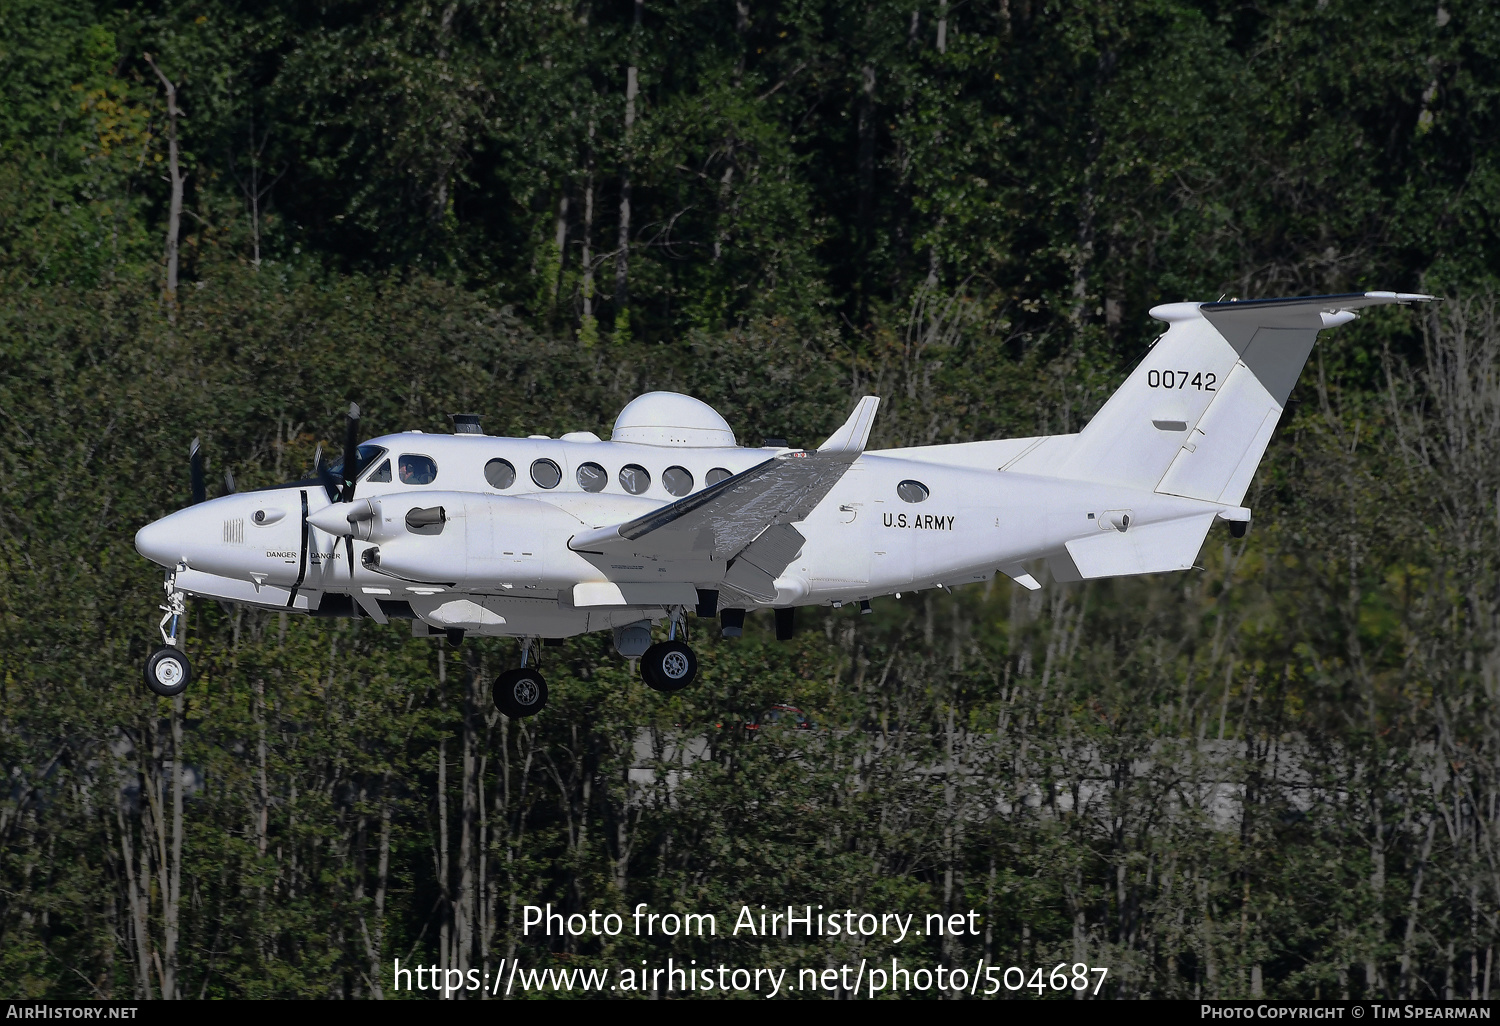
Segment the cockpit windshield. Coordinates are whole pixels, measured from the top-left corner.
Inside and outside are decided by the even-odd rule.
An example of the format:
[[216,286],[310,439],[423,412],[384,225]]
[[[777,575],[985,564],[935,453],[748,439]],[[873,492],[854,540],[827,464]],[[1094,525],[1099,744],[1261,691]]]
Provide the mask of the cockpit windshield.
[[[357,447],[354,479],[358,479],[388,451],[380,446],[367,444]],[[331,500],[337,500],[340,484],[343,479],[343,461],[341,457],[328,465],[321,474],[321,480]],[[385,479],[389,480],[388,471]]]
[[[371,464],[387,451],[384,447],[366,444],[358,447],[356,451],[356,463],[353,477],[356,481]],[[341,457],[329,465],[329,473],[337,479],[342,479],[343,461]]]

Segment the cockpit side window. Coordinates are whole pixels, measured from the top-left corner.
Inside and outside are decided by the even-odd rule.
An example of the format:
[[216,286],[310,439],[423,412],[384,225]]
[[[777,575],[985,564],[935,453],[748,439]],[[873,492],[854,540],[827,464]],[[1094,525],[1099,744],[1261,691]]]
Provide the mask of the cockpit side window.
[[370,483],[389,483],[392,479],[392,472],[390,460],[386,458],[365,480]]
[[437,468],[435,462],[428,456],[416,454],[402,454],[398,460],[400,482],[409,485],[426,485],[431,483],[437,478]]

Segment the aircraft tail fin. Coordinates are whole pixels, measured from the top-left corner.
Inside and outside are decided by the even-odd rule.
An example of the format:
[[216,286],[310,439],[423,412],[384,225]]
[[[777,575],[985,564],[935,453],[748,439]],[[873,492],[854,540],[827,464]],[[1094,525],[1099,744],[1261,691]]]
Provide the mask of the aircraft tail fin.
[[1320,330],[1352,321],[1357,308],[1434,299],[1426,295],[1372,292],[1329,296],[1208,303],[1174,303],[1153,308],[1150,315],[1170,325],[1125,382],[1082,431],[1059,476],[1120,485],[1239,506]]

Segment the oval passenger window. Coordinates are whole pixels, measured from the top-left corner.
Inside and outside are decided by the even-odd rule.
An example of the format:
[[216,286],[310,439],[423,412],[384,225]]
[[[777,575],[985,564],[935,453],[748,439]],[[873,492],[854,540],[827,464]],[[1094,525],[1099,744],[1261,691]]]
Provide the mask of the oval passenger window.
[[714,485],[733,476],[731,472],[724,468],[713,468],[708,471],[705,478],[706,484],[710,486]]
[[645,468],[638,465],[631,464],[622,468],[619,474],[620,485],[631,494],[638,495],[643,493],[650,487],[651,475]]
[[515,482],[516,476],[514,466],[507,460],[499,458],[489,460],[483,469],[487,483],[492,487],[498,490],[508,489]]
[[904,480],[898,484],[897,491],[899,497],[904,501],[910,503],[919,503],[925,501],[930,495],[928,488],[920,482],[913,480]]
[[579,485],[585,492],[600,492],[606,487],[608,479],[607,473],[602,466],[592,462],[586,462],[578,467],[576,478]]
[[673,466],[664,471],[662,479],[664,487],[671,495],[679,497],[688,495],[692,490],[694,483],[694,478],[690,471],[680,466]]
[[538,459],[532,463],[530,470],[532,480],[541,488],[548,489],[556,487],[561,481],[561,471],[556,463],[548,459]]
[[432,483],[436,479],[437,469],[435,462],[426,455],[402,454],[398,460],[400,482],[409,485],[424,485]]

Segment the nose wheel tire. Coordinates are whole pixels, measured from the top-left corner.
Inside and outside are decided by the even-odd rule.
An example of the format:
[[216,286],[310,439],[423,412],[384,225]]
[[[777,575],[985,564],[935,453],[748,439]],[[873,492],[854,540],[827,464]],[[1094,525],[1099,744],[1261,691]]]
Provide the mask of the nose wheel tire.
[[672,693],[687,687],[695,680],[697,672],[697,659],[691,648],[681,641],[671,640],[652,645],[643,655],[640,666],[643,679],[650,689],[663,693]]
[[533,668],[525,667],[506,671],[498,676],[493,687],[493,699],[497,708],[508,716],[515,718],[532,716],[545,706],[548,696],[547,686],[541,674]]
[[159,696],[171,698],[181,694],[191,682],[192,672],[188,659],[179,649],[164,646],[152,654],[145,663],[144,677],[147,687]]

